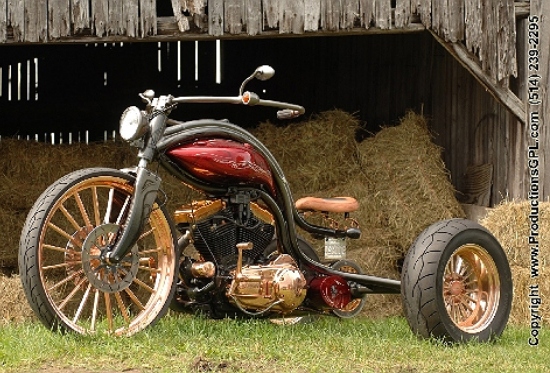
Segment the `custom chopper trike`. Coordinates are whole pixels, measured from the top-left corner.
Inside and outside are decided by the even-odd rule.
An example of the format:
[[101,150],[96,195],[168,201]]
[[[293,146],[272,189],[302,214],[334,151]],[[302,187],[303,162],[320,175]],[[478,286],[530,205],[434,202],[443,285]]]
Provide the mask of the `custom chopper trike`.
[[[364,274],[359,265],[345,257],[345,240],[360,238],[360,226],[349,216],[360,207],[353,197],[318,198],[308,197],[294,201],[287,181],[277,161],[266,147],[248,131],[225,120],[207,119],[180,121],[167,118],[174,109],[187,103],[224,103],[251,106],[261,105],[277,108],[278,119],[294,118],[304,113],[303,106],[264,99],[243,89],[251,79],[267,80],[273,76],[274,70],[266,65],[258,67],[241,85],[238,96],[226,97],[155,95],[151,89],[140,95],[145,104],[144,110],[132,106],[125,110],[120,121],[120,137],[139,149],[136,166],[124,169],[92,168],[73,172],[57,180],[43,192],[30,211],[21,235],[19,259],[21,281],[31,307],[46,327],[84,334],[103,332],[118,335],[131,335],[158,321],[170,309],[204,313],[213,317],[229,315],[291,319],[300,314],[316,312],[346,318],[359,314],[369,293],[401,293],[404,312],[412,331],[420,336],[459,342],[473,339],[486,341],[499,336],[506,325],[511,307],[512,287],[510,270],[505,254],[496,239],[479,224],[461,218],[437,222],[421,233],[411,247],[404,260],[401,281]],[[154,169],[160,165],[183,183],[182,187],[189,187],[201,193],[201,197],[169,214],[160,178]],[[340,227],[313,224],[304,217],[309,212],[339,215],[351,224]],[[326,241],[325,258],[321,259],[311,245],[297,233],[299,229]]]

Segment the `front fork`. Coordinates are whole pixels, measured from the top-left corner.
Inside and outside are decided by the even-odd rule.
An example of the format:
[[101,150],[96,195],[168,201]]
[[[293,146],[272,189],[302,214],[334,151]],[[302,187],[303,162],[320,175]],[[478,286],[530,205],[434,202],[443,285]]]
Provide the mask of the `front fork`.
[[112,249],[105,253],[105,260],[110,264],[115,264],[120,262],[127,254],[138,239],[141,232],[150,215],[157,197],[157,194],[160,187],[161,181],[160,177],[147,169],[142,167],[138,167],[134,193],[129,209],[128,216],[122,230],[122,234],[119,234]]
[[167,115],[163,110],[165,102],[163,101],[162,106],[159,111],[154,111],[150,123],[150,135],[138,156],[140,159],[137,169],[137,173],[134,191],[127,218],[122,228],[122,231],[116,239],[112,249],[103,254],[103,259],[110,264],[117,264],[126,256],[138,239],[141,232],[151,213],[159,191],[161,182],[161,178],[157,175],[146,168],[148,164],[152,161],[156,153],[156,145],[164,133],[166,126]]

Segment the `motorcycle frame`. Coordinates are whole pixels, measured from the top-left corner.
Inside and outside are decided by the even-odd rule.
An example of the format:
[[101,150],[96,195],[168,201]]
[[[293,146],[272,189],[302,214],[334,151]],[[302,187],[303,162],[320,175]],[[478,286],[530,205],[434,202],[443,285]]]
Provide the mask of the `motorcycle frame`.
[[[301,216],[295,207],[289,184],[278,162],[269,150],[255,137],[251,133],[240,127],[227,121],[213,120],[197,120],[184,122],[168,119],[166,123],[170,126],[165,130],[164,135],[157,144],[158,161],[168,171],[186,184],[203,191],[213,196],[226,196],[236,190],[255,192],[266,203],[273,214],[279,238],[286,253],[294,257],[298,262],[319,273],[327,275],[337,275],[363,286],[354,290],[359,293],[399,293],[401,288],[400,281],[362,274],[355,274],[339,271],[309,258],[299,249],[296,231],[297,226],[311,234],[336,237],[345,237],[347,232],[310,224]],[[265,158],[273,173],[276,195],[272,196],[269,192],[260,186],[256,188],[237,185],[232,185],[225,187],[202,182],[188,172],[172,162],[165,154],[167,150],[183,143],[188,143],[194,140],[219,137],[249,144]]]

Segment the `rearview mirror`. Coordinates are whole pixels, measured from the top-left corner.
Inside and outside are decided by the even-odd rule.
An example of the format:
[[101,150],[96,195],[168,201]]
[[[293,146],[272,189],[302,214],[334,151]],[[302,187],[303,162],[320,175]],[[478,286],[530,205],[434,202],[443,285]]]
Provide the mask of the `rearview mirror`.
[[267,65],[262,65],[255,70],[254,77],[262,81],[268,80],[269,79],[274,76],[275,72],[275,71],[271,66]]
[[275,73],[275,71],[271,66],[267,65],[262,65],[257,68],[252,75],[245,79],[241,85],[239,92],[239,95],[242,96],[243,94],[244,89],[247,83],[251,80],[255,78],[259,80],[264,81],[270,79]]

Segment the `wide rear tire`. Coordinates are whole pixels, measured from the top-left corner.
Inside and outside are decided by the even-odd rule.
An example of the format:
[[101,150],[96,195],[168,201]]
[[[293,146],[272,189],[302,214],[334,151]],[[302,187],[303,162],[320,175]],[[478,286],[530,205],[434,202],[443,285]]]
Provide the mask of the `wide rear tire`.
[[513,290],[510,267],[505,254],[500,244],[485,228],[474,222],[463,219],[452,219],[436,223],[423,231],[412,245],[405,258],[402,275],[402,298],[405,315],[413,332],[424,338],[434,338],[449,342],[461,342],[473,340],[485,342],[500,336],[506,326],[511,308]]
[[134,177],[118,170],[96,168],[80,170],[67,175],[54,183],[40,196],[29,213],[20,239],[19,260],[20,275],[24,290],[31,307],[42,322],[49,328],[75,332],[82,334],[105,333],[117,335],[131,335],[154,323],[165,314],[175,289],[177,256],[172,224],[163,206],[155,205],[139,239],[130,252],[119,265],[108,265],[99,258],[99,254],[113,244],[120,226],[124,224],[134,189]]

